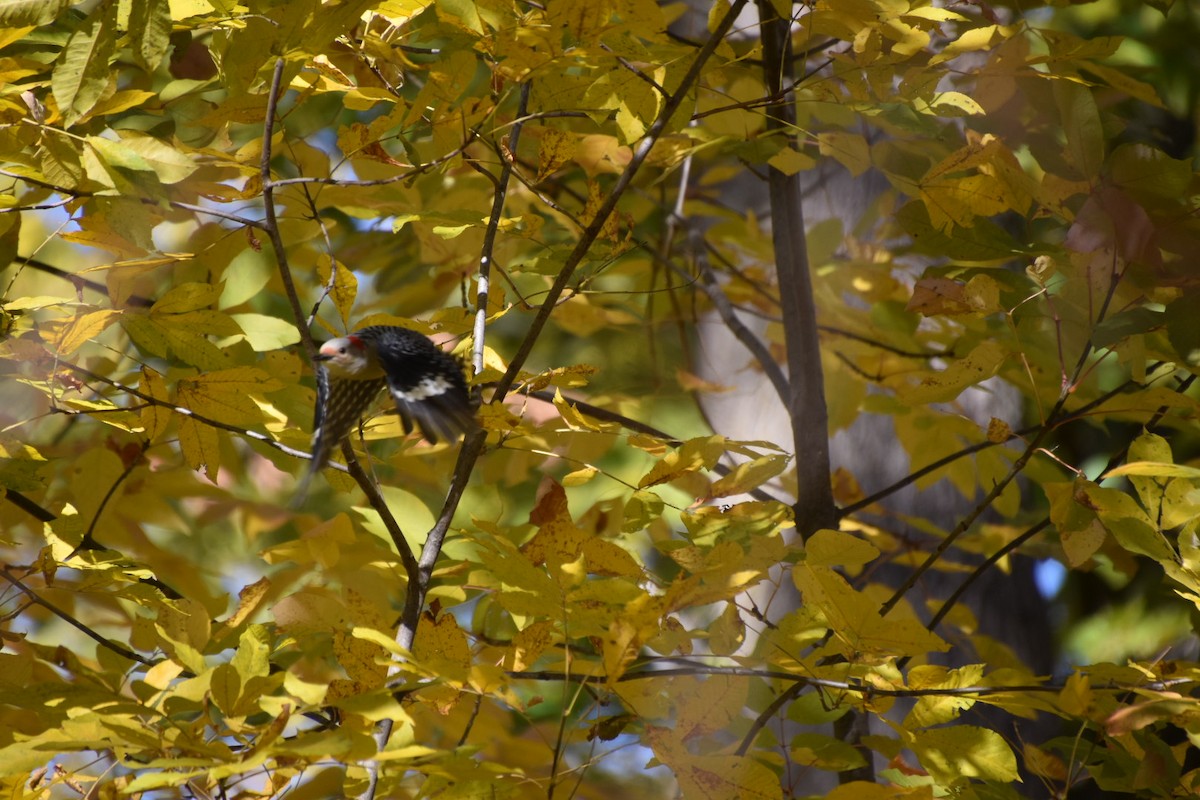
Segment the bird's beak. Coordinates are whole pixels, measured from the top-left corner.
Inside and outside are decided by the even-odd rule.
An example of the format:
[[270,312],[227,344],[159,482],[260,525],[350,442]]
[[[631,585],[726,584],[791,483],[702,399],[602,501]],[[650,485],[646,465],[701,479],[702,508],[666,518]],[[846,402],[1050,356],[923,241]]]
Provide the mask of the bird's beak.
[[330,360],[334,357],[333,356],[318,352],[317,354],[313,356],[313,360],[317,362],[322,362]]

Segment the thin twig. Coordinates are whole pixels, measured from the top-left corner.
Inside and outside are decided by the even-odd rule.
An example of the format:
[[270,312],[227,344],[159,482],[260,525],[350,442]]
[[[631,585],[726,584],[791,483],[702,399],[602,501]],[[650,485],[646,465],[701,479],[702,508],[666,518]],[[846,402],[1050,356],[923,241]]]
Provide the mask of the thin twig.
[[[77,289],[84,288],[99,293],[105,297],[109,297],[108,289],[105,285],[52,265],[38,259],[20,256],[13,256],[12,261],[30,267],[35,270],[62,278],[72,283]],[[126,301],[127,305],[148,308],[153,306],[154,300],[135,295],[131,295]]]
[[264,126],[260,170],[264,205],[265,229],[272,243],[279,272],[292,313],[303,344],[310,360],[318,353],[310,331],[304,323],[305,318],[287,257],[285,246],[280,233],[274,200],[275,186],[271,177],[272,141],[283,72],[286,61],[281,57],[276,61],[269,93]]
[[[1035,425],[1014,431],[1005,441],[994,442],[989,440],[971,445],[935,461],[907,475],[903,478],[865,498],[840,509],[839,516],[844,517],[857,512],[916,482],[925,476],[954,462],[959,459],[992,447],[1008,443],[1014,439],[1022,438],[1035,434],[1043,425]],[[1130,379],[1070,413],[1062,416],[1055,425],[1059,427],[1083,417],[1099,406],[1137,384]]]
[[[192,419],[207,426],[227,431],[258,442],[291,456],[311,461],[313,455],[306,451],[296,449],[277,441],[264,434],[219,421],[144,393],[129,386],[68,362],[60,362],[60,367],[84,376],[90,380],[99,381],[155,406],[166,408],[178,414]],[[350,471],[343,465],[331,461],[326,467],[345,472]]]
[[[880,606],[880,615],[885,617],[900,600],[941,557],[951,546],[999,496],[1004,489],[1021,474],[1029,461],[1041,448],[1043,442],[1058,425],[1067,400],[1072,394],[1094,348],[1091,333],[1081,350],[1072,376],[1063,382],[1058,400],[1044,423],[1037,431],[1003,478],[996,482],[987,494],[967,515],[963,517],[955,528],[935,546],[925,561],[910,573],[900,587]],[[1114,252],[1114,262],[1109,285],[1092,329],[1104,320],[1121,277],[1116,265],[1116,256]]]
[[136,458],[129,459],[129,463],[122,472],[114,481],[99,504],[80,542],[64,560],[68,560],[83,549],[92,549],[98,546],[98,542],[94,539],[93,534],[102,514],[120,486],[142,462],[145,453],[150,444],[149,440],[143,440]]
[[43,607],[83,633],[102,646],[123,657],[147,666],[153,666],[157,663],[105,638],[65,611],[40,596],[13,574],[5,567],[0,567],[0,576],[24,594],[34,603]]
[[[933,632],[969,587],[975,583],[984,573],[1006,556],[1012,553],[1051,524],[1050,518],[1046,517],[1009,542],[999,548],[973,570],[947,598],[926,625],[926,629]],[[1128,455],[1129,445],[1113,454],[1099,474],[1103,474],[1119,465]],[[1153,430],[1169,412],[1168,406],[1161,406],[1143,427],[1147,430]],[[1193,374],[1184,379],[1175,390],[1181,394],[1187,392],[1198,376]],[[897,669],[902,669],[908,660],[907,656],[897,664]]]
[[[788,378],[784,374],[777,361],[765,344],[746,327],[738,317],[727,296],[717,282],[705,257],[701,256],[697,261],[700,277],[699,286],[710,299],[725,325],[734,336],[751,354],[773,387],[781,403],[786,407],[789,403],[790,390]],[[678,267],[672,265],[673,269],[679,271]]]
[[[873,696],[907,698],[932,697],[982,697],[1021,692],[1053,694],[1062,692],[1066,684],[1047,683],[1041,684],[987,685],[946,688],[888,688],[860,682],[834,680],[776,670],[766,670],[740,666],[723,666],[694,662],[682,657],[665,657],[647,660],[619,676],[616,682],[703,675],[717,675],[786,681],[869,697]],[[583,683],[597,680],[596,676],[580,672],[572,674],[553,670],[536,670],[532,671],[509,671],[505,673],[510,679],[555,682],[567,680]],[[1090,687],[1099,691],[1123,693],[1135,688],[1156,691],[1173,690],[1180,686],[1195,685],[1196,679],[1188,677],[1159,680],[1139,684],[1135,687],[1111,683],[1097,684]],[[684,663],[683,667],[657,667],[661,663]]]
[[[426,537],[419,561],[409,572],[410,576],[396,641],[400,648],[408,651],[412,648],[433,569],[439,557],[455,513],[486,440],[486,431],[479,429],[468,434],[461,449],[447,497],[438,518]],[[477,281],[476,312],[473,329],[473,369],[476,374],[482,372],[491,265],[493,261],[495,244],[513,170],[512,162],[518,147],[523,124],[512,125],[507,149],[513,156],[502,158],[501,174],[494,181],[493,205],[481,247]],[[368,786],[361,796],[362,800],[373,800],[378,792],[379,770],[377,763],[367,764]],[[385,748],[394,728],[394,719],[384,719],[377,725],[374,737],[379,752]],[[518,117],[525,115],[531,85],[527,82],[521,86],[518,104]],[[397,663],[389,666],[389,684],[399,671]]]

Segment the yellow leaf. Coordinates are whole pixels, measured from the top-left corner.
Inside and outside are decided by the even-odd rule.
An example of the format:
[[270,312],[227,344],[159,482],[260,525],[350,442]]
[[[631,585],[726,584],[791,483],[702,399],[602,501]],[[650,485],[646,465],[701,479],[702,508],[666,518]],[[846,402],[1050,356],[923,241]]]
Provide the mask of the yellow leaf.
[[988,441],[994,444],[1002,444],[1008,441],[1013,436],[1013,432],[1010,426],[1002,420],[992,417],[989,422],[987,429],[987,437]]
[[163,184],[173,184],[182,181],[198,169],[199,165],[190,158],[164,142],[151,136],[136,134],[126,134],[119,145],[133,155],[148,169],[152,170]]
[[574,430],[591,431],[602,431],[604,427],[583,414],[562,397],[560,391],[556,388],[555,395],[553,403],[565,423]]
[[1015,29],[994,25],[990,25],[977,28],[967,28],[959,38],[950,43],[937,54],[931,58],[930,63],[935,64],[957,56],[963,53],[991,48],[999,41],[1012,35]]
[[880,616],[878,604],[863,593],[854,590],[842,577],[828,567],[812,567],[802,563],[793,570],[793,577],[807,604],[824,615],[826,623],[842,646],[841,650],[848,658],[862,655],[914,655],[947,650],[949,645],[927,630],[913,617],[906,615],[898,606],[885,618]]
[[876,547],[865,541],[846,532],[829,529],[822,529],[813,534],[805,544],[805,563],[811,566],[824,566],[863,565],[877,558],[880,552]]
[[785,175],[792,176],[799,172],[815,167],[816,161],[811,155],[797,151],[790,147],[785,147],[768,160],[768,164]]
[[818,134],[818,144],[820,153],[825,156],[832,157],[847,168],[853,176],[858,176],[871,167],[870,148],[866,140],[862,135],[845,132],[835,131]]
[[218,301],[220,293],[219,287],[206,283],[198,283],[194,282],[179,285],[166,292],[152,307],[151,313],[156,315],[163,314],[176,314],[211,307]]
[[742,800],[781,800],[783,792],[779,779],[774,772],[754,758],[715,754],[695,755],[689,753],[683,743],[679,741],[677,732],[666,728],[650,728],[645,735],[645,742],[652,747],[656,756],[672,770],[678,782],[681,796],[694,800],[726,800],[733,797]]
[[585,540],[581,549],[586,560],[587,571],[591,574],[640,578],[644,572],[635,558],[617,544],[595,537],[590,537]]
[[996,280],[987,275],[974,275],[964,287],[964,298],[972,312],[984,314],[996,313],[1003,310],[1000,304],[1000,287]]
[[300,334],[294,324],[278,317],[254,313],[236,313],[229,316],[243,332],[252,349],[256,352],[269,352],[279,350],[299,342]]
[[63,331],[58,341],[58,352],[61,357],[72,353],[89,340],[104,330],[107,326],[120,317],[122,312],[114,310],[101,310],[85,314],[72,320]]
[[323,259],[318,264],[318,278],[323,285],[338,312],[344,326],[348,326],[353,306],[357,296],[358,284],[356,276],[340,261],[332,260],[332,271],[329,262]]
[[202,653],[209,642],[211,629],[209,614],[199,602],[187,599],[162,601],[155,627],[168,654],[180,665],[198,675],[206,671]]
[[[621,145],[615,137],[597,134],[584,136],[577,144],[573,158],[590,177],[603,173],[620,174],[628,164],[632,157],[632,152],[629,147]],[[591,186],[595,186],[594,182],[589,182]],[[597,185],[595,191],[600,192]]]
[[[165,431],[169,423],[173,412],[165,406],[156,404],[150,404],[141,410],[140,416],[147,440],[152,443],[156,442]],[[162,376],[148,367],[142,367],[142,380],[139,387],[141,392],[163,403],[170,403],[169,393],[164,380]]]
[[470,665],[471,655],[466,633],[461,629],[453,615],[444,613],[435,620],[427,613],[420,619],[413,646],[413,658],[424,668],[444,679],[465,682]]
[[[732,655],[742,644],[745,640],[745,624],[739,612],[735,603],[727,603],[723,612],[708,628],[708,644],[710,652],[717,655]],[[739,703],[739,710],[744,698],[744,693]]]
[[1140,476],[1164,478],[1177,478],[1200,479],[1200,469],[1168,462],[1152,461],[1134,461],[1117,467],[1104,473],[1102,479],[1106,478],[1124,476]]
[[252,396],[280,390],[285,385],[264,371],[254,367],[236,367],[205,373],[192,378],[181,379],[178,383],[178,394],[181,405],[205,416],[216,418],[222,421],[243,420],[253,421],[261,418],[261,411]]
[[772,454],[737,464],[725,475],[713,483],[709,494],[710,498],[716,498],[745,493],[762,485],[784,471],[791,461],[791,456],[784,454]]
[[604,667],[606,685],[610,687],[616,684],[629,666],[638,656],[641,644],[636,626],[624,617],[619,617],[610,624],[608,631],[602,641],[602,659]]
[[[101,100],[95,105],[90,113],[95,117],[116,113],[136,107],[157,96],[155,92],[141,90],[127,89],[115,92],[110,97]],[[193,170],[197,167],[193,165]]]
[[951,362],[943,371],[927,373],[917,386],[906,386],[898,389],[897,395],[906,404],[913,406],[952,400],[968,387],[978,384],[994,376],[1007,357],[1008,351],[1001,343],[989,340],[978,345],[966,356]]
[[[588,196],[586,205],[580,216],[580,221],[586,226],[590,226],[599,212],[604,202],[607,198],[607,191],[597,182],[593,180],[588,182]],[[619,218],[616,213],[611,211],[603,221],[598,238],[616,242],[619,238]],[[575,301],[577,305],[589,305],[582,302],[586,300],[586,295],[574,295],[570,300]],[[565,314],[563,318],[575,323],[574,317],[579,311],[574,311],[569,314]]]
[[573,471],[563,476],[562,481],[563,486],[570,487],[582,485],[593,479],[600,471],[597,467],[587,466]]
[[542,620],[533,623],[517,633],[513,638],[512,645],[506,655],[506,669],[517,670],[524,670],[530,668],[542,654],[551,646],[554,629],[554,623],[547,620]]
[[1059,693],[1057,700],[1057,707],[1066,714],[1071,716],[1084,718],[1088,716],[1094,705],[1095,701],[1094,694],[1090,686],[1090,679],[1086,674],[1078,673],[1073,673],[1068,676],[1064,687]]
[[549,128],[536,129],[536,136],[539,140],[538,172],[535,182],[541,182],[559,169],[568,161],[572,159],[575,153],[578,136],[572,133]]
[[712,468],[725,451],[725,438],[715,435],[688,440],[675,450],[669,453],[659,460],[652,469],[641,478],[638,484],[639,489],[668,482],[687,474]]
[[945,115],[951,112],[958,112],[969,115],[976,115],[985,113],[984,108],[976,101],[963,93],[952,91],[940,92],[936,95],[930,104],[933,110],[941,114]]
[[303,532],[300,539],[290,539],[265,550],[262,556],[270,563],[280,563],[287,561],[303,565],[315,563],[326,569],[334,567],[340,559],[341,550],[355,541],[353,525],[349,517],[342,512],[332,518]]
[[[271,579],[264,577],[254,583],[246,586],[238,593],[239,602],[235,611],[219,623],[222,632],[235,629],[239,626],[257,611],[272,588]],[[218,639],[218,634],[214,633],[213,639]]]
[[1019,779],[1015,756],[1002,737],[994,731],[970,725],[955,726],[915,732],[909,746],[920,760],[922,765],[940,785],[949,785],[965,777],[994,781],[1006,784]]
[[1066,556],[1068,565],[1073,568],[1082,567],[1100,549],[1107,537],[1107,532],[1099,520],[1093,518],[1082,527],[1059,531],[1061,545]]
[[[976,703],[975,698],[969,695],[946,695],[921,696],[903,723],[909,730],[930,727],[956,719],[963,710],[969,709]],[[908,685],[910,689],[961,689],[980,685],[983,674],[983,664],[974,664],[955,669],[949,669],[936,665],[918,665],[909,670]]]
[[579,556],[586,541],[590,538],[588,534],[576,526],[569,512],[566,495],[561,485],[551,481],[530,514],[530,522],[539,526],[537,534],[521,547],[521,552],[535,565],[547,564],[558,565],[575,561]]
[[214,483],[219,469],[219,441],[217,431],[208,425],[202,424],[190,417],[185,417],[180,421],[179,432],[180,447],[186,463],[193,471],[203,468],[207,478]]

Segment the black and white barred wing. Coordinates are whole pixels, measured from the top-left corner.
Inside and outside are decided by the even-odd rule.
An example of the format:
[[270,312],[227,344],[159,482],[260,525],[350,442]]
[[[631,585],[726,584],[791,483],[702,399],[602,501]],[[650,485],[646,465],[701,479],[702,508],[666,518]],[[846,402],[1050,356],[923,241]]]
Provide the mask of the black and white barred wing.
[[436,443],[440,439],[453,440],[477,426],[470,397],[459,361],[430,344],[429,349],[422,348],[417,352],[380,348],[379,359],[387,378],[388,389],[394,402],[405,432],[410,434],[415,425],[429,442]]
[[325,368],[317,368],[316,373],[317,395],[315,404],[312,443],[312,459],[308,471],[300,483],[292,507],[298,507],[306,494],[312,479],[329,461],[333,452],[361,418],[385,384],[384,378],[363,381],[343,380],[331,380]]
[[318,395],[314,413],[313,446],[313,466],[318,470],[327,463],[333,451],[350,433],[369,408],[385,383],[383,378],[367,380],[343,380],[329,379],[326,369],[320,369],[317,382]]

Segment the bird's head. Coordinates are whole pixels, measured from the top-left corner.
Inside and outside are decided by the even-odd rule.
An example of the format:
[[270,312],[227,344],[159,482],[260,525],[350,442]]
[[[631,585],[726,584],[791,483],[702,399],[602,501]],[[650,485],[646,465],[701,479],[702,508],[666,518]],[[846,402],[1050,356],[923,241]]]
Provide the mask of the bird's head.
[[321,363],[334,379],[366,380],[381,376],[382,372],[375,354],[375,350],[367,340],[357,335],[350,335],[325,342],[320,348],[315,360]]

